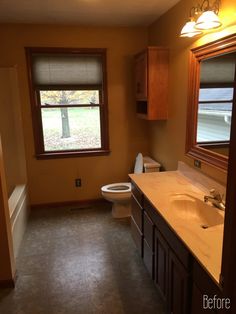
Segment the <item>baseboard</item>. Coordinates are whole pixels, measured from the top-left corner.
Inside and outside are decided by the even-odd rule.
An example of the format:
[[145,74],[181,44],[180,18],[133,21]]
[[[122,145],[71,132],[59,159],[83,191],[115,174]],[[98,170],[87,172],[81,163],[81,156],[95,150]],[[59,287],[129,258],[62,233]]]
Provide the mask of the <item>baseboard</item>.
[[99,199],[76,200],[72,201],[58,202],[49,203],[33,204],[31,206],[31,210],[44,209],[56,208],[60,207],[79,206],[86,206],[99,204],[103,203],[107,203],[107,201],[106,200],[102,198],[98,198]]
[[15,279],[10,279],[8,280],[0,280],[0,289],[7,288],[14,288],[15,286]]

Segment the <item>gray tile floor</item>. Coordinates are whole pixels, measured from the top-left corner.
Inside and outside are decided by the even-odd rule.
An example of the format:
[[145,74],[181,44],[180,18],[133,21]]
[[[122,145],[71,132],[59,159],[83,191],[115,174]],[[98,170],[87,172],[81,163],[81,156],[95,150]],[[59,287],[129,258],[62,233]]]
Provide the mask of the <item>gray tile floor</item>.
[[163,308],[156,289],[147,272],[134,246],[130,233],[130,224],[129,219],[112,219],[111,214],[111,207],[105,203],[92,208],[76,209],[58,209],[40,210],[32,212],[26,232],[17,261],[18,279],[14,290],[0,290],[0,314],[7,314],[75,314],[79,313],[84,314],[96,313],[119,314],[127,313],[158,314],[164,313]]

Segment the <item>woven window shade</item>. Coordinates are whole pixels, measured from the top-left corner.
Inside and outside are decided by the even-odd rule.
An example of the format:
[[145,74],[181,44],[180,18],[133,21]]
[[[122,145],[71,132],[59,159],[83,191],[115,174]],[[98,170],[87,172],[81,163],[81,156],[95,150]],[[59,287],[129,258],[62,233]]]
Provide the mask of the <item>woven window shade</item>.
[[33,54],[33,73],[34,83],[38,85],[98,85],[102,84],[102,58],[99,56],[90,56],[66,54],[61,55],[55,54]]

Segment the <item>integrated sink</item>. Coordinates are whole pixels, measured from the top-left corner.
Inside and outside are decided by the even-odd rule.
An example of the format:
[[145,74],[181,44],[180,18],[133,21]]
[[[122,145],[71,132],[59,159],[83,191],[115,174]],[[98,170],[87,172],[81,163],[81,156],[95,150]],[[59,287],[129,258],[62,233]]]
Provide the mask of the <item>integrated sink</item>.
[[224,223],[224,217],[223,212],[216,208],[207,204],[203,201],[193,196],[186,194],[177,194],[170,197],[170,203],[169,210],[178,218],[183,220],[187,223],[192,223],[197,224],[204,229],[214,226],[219,225]]

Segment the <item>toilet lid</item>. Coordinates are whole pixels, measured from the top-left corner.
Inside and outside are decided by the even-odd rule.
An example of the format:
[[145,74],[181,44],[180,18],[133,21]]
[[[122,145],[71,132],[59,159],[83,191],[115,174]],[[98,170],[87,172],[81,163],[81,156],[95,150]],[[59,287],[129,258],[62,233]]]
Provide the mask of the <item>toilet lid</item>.
[[143,173],[143,155],[140,153],[139,153],[136,158],[135,166],[134,171],[135,174]]

